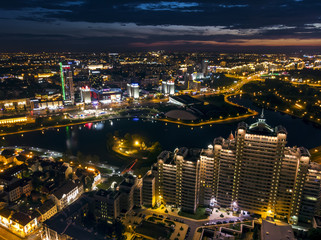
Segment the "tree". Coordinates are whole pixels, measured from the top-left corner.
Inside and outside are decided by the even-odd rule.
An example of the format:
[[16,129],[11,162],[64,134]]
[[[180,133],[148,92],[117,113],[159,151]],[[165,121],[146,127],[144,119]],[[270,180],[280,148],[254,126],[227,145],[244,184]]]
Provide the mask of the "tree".
[[225,216],[222,214],[219,216],[222,218]]
[[[112,134],[110,133],[108,133],[106,137],[107,137],[106,144],[107,149],[109,152],[112,148],[114,144],[114,138]],[[114,131],[117,132],[119,131]]]

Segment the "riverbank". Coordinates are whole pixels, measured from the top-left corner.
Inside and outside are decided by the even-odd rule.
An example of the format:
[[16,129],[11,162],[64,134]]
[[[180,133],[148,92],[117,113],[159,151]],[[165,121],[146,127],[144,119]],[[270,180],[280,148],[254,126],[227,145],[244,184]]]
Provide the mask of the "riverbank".
[[258,112],[249,108],[247,108],[231,101],[228,99],[237,95],[233,94],[227,94],[229,95],[224,95],[224,102],[235,107],[246,109],[245,110],[249,113],[238,116],[223,118],[222,119],[218,119],[203,121],[195,123],[193,122],[185,122],[177,120],[169,119],[166,118],[158,119],[157,120],[169,123],[174,123],[174,124],[187,126],[194,127],[198,127],[206,125],[211,125],[216,124],[227,123],[244,120],[250,117],[252,117],[258,115]]
[[[56,118],[55,120],[51,120],[52,124],[48,123],[50,121],[47,121],[48,126],[41,126],[33,128],[29,125],[23,127],[28,129],[3,132],[3,129],[1,133],[0,132],[0,137],[3,137],[7,135],[19,134],[23,135],[25,133],[36,131],[43,131],[54,128],[58,128],[70,126],[81,125],[89,123],[93,123],[111,120],[120,119],[139,117],[139,118],[153,120],[176,124],[179,125],[183,125],[193,127],[200,127],[205,125],[209,125],[227,123],[243,120],[257,115],[258,113],[253,110],[232,102],[228,99],[235,94],[231,94],[227,95],[224,95],[224,102],[233,106],[245,109],[249,113],[238,116],[223,118],[205,121],[201,120],[202,121],[196,123],[192,122],[185,122],[177,120],[173,120],[165,118],[155,118],[146,116],[126,115],[127,116],[116,115],[105,117],[99,117],[99,119],[95,118],[88,118],[82,121],[70,119],[60,118],[62,119]],[[60,123],[68,121],[68,123]]]

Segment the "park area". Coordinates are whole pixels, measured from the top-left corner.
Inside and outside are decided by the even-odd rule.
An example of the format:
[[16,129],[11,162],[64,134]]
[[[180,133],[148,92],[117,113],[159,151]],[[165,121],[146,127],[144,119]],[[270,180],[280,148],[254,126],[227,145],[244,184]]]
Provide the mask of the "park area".
[[151,237],[156,239],[161,238],[169,239],[172,232],[171,228],[165,226],[161,224],[157,224],[145,221],[143,221],[140,225],[136,227],[135,232],[139,233],[139,234]]

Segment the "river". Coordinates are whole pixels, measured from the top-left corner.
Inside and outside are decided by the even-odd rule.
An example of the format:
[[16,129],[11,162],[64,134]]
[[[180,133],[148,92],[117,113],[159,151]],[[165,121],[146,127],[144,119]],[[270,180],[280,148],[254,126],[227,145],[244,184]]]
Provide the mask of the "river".
[[[212,143],[214,138],[221,136],[226,138],[230,133],[235,131],[237,126],[238,122],[217,124],[210,126],[195,127],[179,126],[175,124],[161,122],[159,121],[135,118],[133,119],[115,119],[111,121],[82,125],[65,127],[57,129],[46,130],[43,134],[39,131],[20,134],[6,136],[1,142],[2,145],[9,146],[33,146],[63,152],[72,152],[74,155],[80,152],[86,155],[98,155],[101,160],[113,165],[117,165],[117,160],[114,155],[108,152],[106,146],[107,134],[118,131],[120,135],[124,135],[125,133],[138,134],[152,142],[159,141],[163,149],[170,150],[183,146],[205,148]],[[265,116],[267,123],[273,127],[279,125],[285,126],[288,132],[288,146],[303,146],[309,149],[321,145],[321,128],[317,127],[312,124],[296,118],[270,110],[265,110]],[[261,109],[253,105],[251,101],[245,98],[236,97],[231,99],[235,102],[239,104],[261,112]],[[249,125],[254,122],[257,118],[250,118],[245,120]]]

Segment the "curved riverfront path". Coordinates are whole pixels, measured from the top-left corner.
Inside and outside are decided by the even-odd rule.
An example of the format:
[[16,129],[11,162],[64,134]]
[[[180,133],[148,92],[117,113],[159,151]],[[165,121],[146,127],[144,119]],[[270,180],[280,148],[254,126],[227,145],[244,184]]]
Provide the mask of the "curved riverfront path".
[[247,108],[238,104],[234,103],[228,99],[233,96],[238,95],[238,93],[234,93],[236,94],[232,94],[224,95],[224,101],[229,104],[238,107],[245,108],[249,112],[248,114],[244,114],[240,116],[224,118],[225,119],[218,119],[206,121],[204,121],[197,123],[188,123],[176,120],[172,120],[164,118],[160,119],[154,119],[156,120],[181,125],[195,127],[199,126],[215,124],[222,123],[226,123],[230,122],[243,120],[250,117],[258,115],[258,112],[249,108]]

